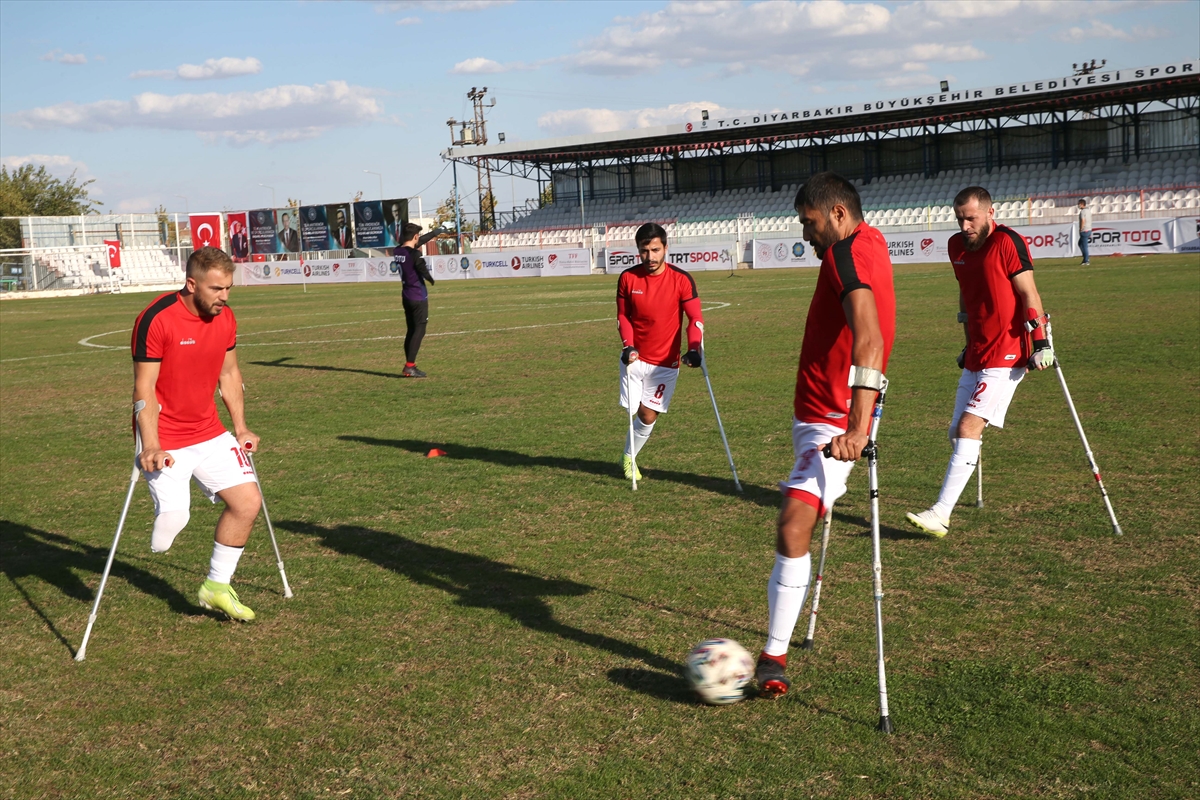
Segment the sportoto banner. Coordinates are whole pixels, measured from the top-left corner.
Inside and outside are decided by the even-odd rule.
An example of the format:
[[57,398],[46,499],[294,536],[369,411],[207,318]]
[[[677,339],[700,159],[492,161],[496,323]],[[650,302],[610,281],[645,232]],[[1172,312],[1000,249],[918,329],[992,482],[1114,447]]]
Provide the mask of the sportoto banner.
[[252,252],[256,254],[274,254],[280,252],[275,219],[275,211],[271,209],[259,209],[248,212],[250,241]]
[[1152,219],[1126,220],[1097,223],[1093,225],[1089,241],[1090,256],[1146,254],[1147,253],[1168,253],[1173,251],[1171,236],[1175,228],[1173,217]]
[[189,224],[193,248],[210,247],[221,249],[223,245],[222,236],[222,222],[220,213],[207,213],[203,214],[189,214]]
[[1189,253],[1200,252],[1200,216],[1174,218],[1171,227],[1171,244],[1174,252]]
[[784,239],[755,239],[752,243],[752,269],[800,267],[818,267],[820,262],[809,244],[799,237]]
[[250,247],[248,231],[248,212],[237,212],[227,214],[227,223],[229,239],[229,252],[233,261],[237,263],[243,263],[250,260]]
[[[688,271],[729,270],[734,267],[732,254],[736,245],[733,241],[714,244],[685,246],[669,245],[667,255],[668,263]],[[634,247],[617,247],[604,250],[603,262],[607,273],[620,272],[641,262],[641,258]]]

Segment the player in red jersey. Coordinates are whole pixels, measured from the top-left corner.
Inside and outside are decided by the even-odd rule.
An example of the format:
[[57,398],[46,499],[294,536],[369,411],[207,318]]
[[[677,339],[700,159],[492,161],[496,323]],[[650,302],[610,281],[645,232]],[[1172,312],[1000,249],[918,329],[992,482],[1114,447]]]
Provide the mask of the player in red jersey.
[[[958,360],[962,370],[949,432],[953,450],[937,502],[927,511],[906,514],[911,524],[936,537],[946,536],[952,510],[975,469],[980,454],[982,433],[987,425],[1003,428],[1007,409],[1027,369],[1044,369],[1053,365],[1055,357],[1040,324],[1046,318],[1033,275],[1033,264],[1025,241],[1015,230],[996,223],[990,193],[982,187],[968,187],[955,196],[954,207],[961,233],[950,238],[948,251],[960,289],[958,322],[962,322],[967,343]],[[1026,321],[1038,319],[1031,346],[1026,337]]]
[[[630,409],[629,392],[639,401],[631,442],[628,434],[623,460],[625,478],[632,478],[633,460],[651,435],[658,414],[667,412],[677,380],[680,361],[692,368],[699,367],[703,322],[695,281],[689,273],[667,262],[667,234],[659,224],[647,222],[635,233],[635,241],[643,263],[623,271],[619,278],[616,297],[618,329],[622,343],[620,405]],[[680,357],[680,336],[684,312],[689,320],[686,330],[688,351]]]
[[[827,171],[813,175],[800,189],[794,204],[803,226],[803,236],[822,260],[806,323],[795,389],[793,431],[795,466],[782,487],[784,497],[778,520],[775,564],[768,584],[769,634],[755,670],[760,694],[773,698],[786,692],[791,685],[785,674],[787,649],[809,585],[811,570],[809,547],[815,523],[846,490],[846,479],[868,442],[871,415],[895,337],[895,302],[892,267],[886,241],[880,232],[863,221],[860,198],[853,184],[838,175]],[[829,443],[832,457],[824,458],[821,451]]]
[[[255,475],[243,451],[257,451],[260,438],[247,428],[244,416],[242,379],[235,352],[237,323],[227,303],[235,267],[229,256],[217,248],[203,247],[188,258],[185,288],[159,297],[140,313],[133,330],[134,400],[146,403],[136,420],[143,447],[137,459],[150,488],[156,514],[151,543],[152,552],[166,552],[190,517],[190,481],[194,479],[213,503],[219,498],[226,504],[217,524],[209,574],[197,594],[201,605],[242,621],[254,620],[254,612],[242,604],[229,584],[260,508],[261,498]],[[221,424],[213,398],[218,385],[234,426],[235,439]]]

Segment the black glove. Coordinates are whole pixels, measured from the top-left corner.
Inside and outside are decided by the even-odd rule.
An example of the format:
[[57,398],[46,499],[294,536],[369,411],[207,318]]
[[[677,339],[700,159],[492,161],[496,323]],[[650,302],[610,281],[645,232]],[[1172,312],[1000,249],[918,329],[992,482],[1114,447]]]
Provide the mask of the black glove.
[[1052,348],[1048,340],[1044,339],[1035,339],[1033,342],[1034,351],[1028,360],[1027,369],[1034,370],[1046,368],[1054,365],[1055,361],[1055,356]]
[[965,345],[963,349],[959,354],[956,359],[957,364],[960,369],[965,368],[965,359],[966,349]]
[[682,362],[687,366],[693,368],[699,367],[701,364],[701,354],[696,350],[689,350],[682,356]]
[[637,353],[637,350],[633,346],[628,346],[622,349],[620,359],[622,364],[629,365],[630,361],[630,356]]

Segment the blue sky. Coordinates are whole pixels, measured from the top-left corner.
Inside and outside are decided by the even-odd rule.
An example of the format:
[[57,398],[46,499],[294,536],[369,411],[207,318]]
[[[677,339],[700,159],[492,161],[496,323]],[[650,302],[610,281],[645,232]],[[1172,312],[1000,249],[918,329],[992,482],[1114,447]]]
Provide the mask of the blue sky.
[[[1200,1],[1158,2],[946,0],[895,2],[496,2],[485,0],[434,2],[29,3],[0,2],[0,157],[9,167],[31,162],[94,179],[95,196],[111,211],[243,209],[270,206],[272,185],[280,206],[289,196],[312,204],[379,195],[379,172],[386,197],[422,194],[427,211],[450,192],[450,173],[439,155],[450,142],[446,119],[469,113],[466,91],[487,85],[498,102],[489,115],[489,131],[515,141],[698,119],[702,107],[717,117],[742,110],[801,109],[829,102],[887,98],[934,88],[942,78],[961,88],[1061,75],[1080,59],[1107,59],[1110,68],[1147,65],[1200,57]],[[500,176],[494,183],[499,209],[534,195],[533,184]]]

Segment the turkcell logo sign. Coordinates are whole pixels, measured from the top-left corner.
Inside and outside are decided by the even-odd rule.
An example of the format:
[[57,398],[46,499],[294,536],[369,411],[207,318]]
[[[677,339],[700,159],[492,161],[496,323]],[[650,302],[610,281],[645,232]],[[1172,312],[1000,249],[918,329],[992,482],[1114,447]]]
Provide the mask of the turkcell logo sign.
[[506,269],[510,268],[509,260],[486,259],[482,259],[476,263],[485,269]]

